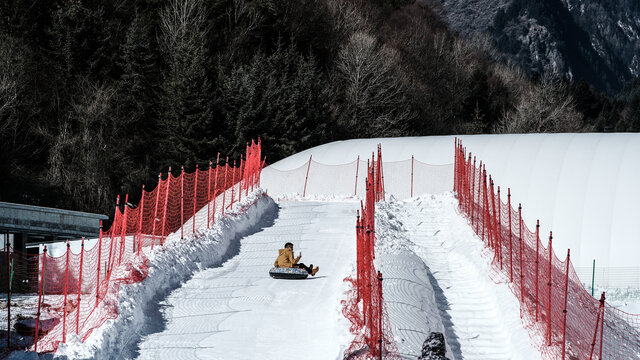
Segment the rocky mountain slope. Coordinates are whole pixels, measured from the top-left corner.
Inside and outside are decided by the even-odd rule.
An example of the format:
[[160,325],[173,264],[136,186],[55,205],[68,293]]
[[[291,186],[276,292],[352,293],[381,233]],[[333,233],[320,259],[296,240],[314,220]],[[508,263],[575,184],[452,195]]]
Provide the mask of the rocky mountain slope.
[[565,75],[576,82],[583,79],[599,90],[614,95],[631,80],[640,74],[640,2],[633,0],[608,1],[604,0],[441,0],[447,11],[447,17],[453,29],[466,36],[488,35],[498,51],[498,56],[502,61],[516,63],[529,73]]

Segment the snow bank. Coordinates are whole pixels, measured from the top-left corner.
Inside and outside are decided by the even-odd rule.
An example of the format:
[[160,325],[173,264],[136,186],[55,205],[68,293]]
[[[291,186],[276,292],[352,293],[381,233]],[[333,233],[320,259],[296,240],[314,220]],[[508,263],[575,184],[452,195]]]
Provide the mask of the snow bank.
[[[158,247],[146,254],[150,261],[149,275],[143,282],[120,286],[119,315],[117,319],[107,321],[103,326],[95,330],[83,343],[76,338],[60,345],[55,356],[63,358],[83,359],[104,358],[117,359],[134,357],[137,351],[136,344],[140,337],[161,325],[147,322],[149,312],[158,311],[158,302],[188,279],[197,271],[220,264],[237,252],[237,243],[240,238],[261,228],[264,220],[277,212],[277,204],[258,190],[234,205],[230,212],[210,229],[182,241],[178,239],[168,240],[165,249]],[[34,353],[15,352],[8,359],[20,359],[33,357]]]

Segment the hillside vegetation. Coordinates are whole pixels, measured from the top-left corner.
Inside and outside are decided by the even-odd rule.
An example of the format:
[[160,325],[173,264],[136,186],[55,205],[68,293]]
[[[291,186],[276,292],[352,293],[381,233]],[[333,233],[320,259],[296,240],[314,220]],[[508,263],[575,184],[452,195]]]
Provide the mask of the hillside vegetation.
[[499,57],[491,41],[465,39],[450,30],[444,8],[439,1],[290,0],[150,0],[128,1],[92,0],[8,0],[0,4],[0,172],[0,199],[111,214],[116,194],[129,193],[134,203],[142,185],[155,186],[158,172],[184,165],[187,172],[216,160],[217,151],[238,161],[246,142],[261,136],[268,163],[302,150],[332,140],[365,137],[429,135],[463,133],[640,130],[640,82],[631,83],[617,100],[600,94],[587,82],[573,83],[563,78],[531,77],[518,68],[494,61]]

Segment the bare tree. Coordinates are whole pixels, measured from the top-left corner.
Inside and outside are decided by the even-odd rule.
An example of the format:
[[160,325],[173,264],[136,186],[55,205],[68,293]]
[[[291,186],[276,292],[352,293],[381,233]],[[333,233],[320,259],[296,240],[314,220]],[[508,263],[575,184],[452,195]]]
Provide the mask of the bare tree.
[[326,7],[331,15],[332,27],[336,29],[341,33],[349,37],[353,34],[359,31],[364,32],[369,32],[370,28],[368,21],[364,16],[367,13],[362,11],[350,1],[338,0],[325,0]]
[[559,81],[545,78],[539,85],[529,85],[522,93],[517,104],[513,110],[507,113],[497,125],[495,131],[501,133],[532,133],[555,132],[571,132],[580,131],[582,126],[582,116],[575,109],[572,96],[569,94],[565,84]]
[[60,118],[56,127],[52,129],[42,126],[37,130],[47,141],[49,146],[48,169],[47,176],[52,183],[62,187],[65,193],[74,198],[74,203],[83,204],[89,209],[102,209],[114,199],[109,198],[111,191],[111,183],[108,172],[112,170],[109,165],[117,162],[119,167],[125,168],[125,159],[122,151],[117,151],[119,140],[126,128],[125,120],[113,115],[113,101],[116,91],[111,87],[94,85],[84,80],[78,84],[82,90],[73,103],[71,111],[64,117]]
[[180,61],[181,51],[200,46],[197,36],[193,36],[193,32],[203,31],[206,23],[206,12],[199,0],[170,0],[168,4],[160,13],[160,18],[162,35],[160,41],[170,61]]
[[227,27],[225,33],[227,48],[225,52],[221,54],[221,58],[222,63],[232,63],[238,54],[242,49],[244,43],[250,38],[251,34],[259,28],[263,20],[259,13],[249,6],[245,0],[233,0],[226,9]]
[[0,138],[11,134],[14,139],[20,123],[19,117],[10,114],[18,104],[20,86],[18,78],[19,76],[18,71],[19,67],[18,62],[18,55],[13,44],[7,39],[0,39]]
[[494,75],[507,87],[514,98],[518,99],[522,96],[523,92],[531,86],[527,76],[519,66],[512,64],[503,64],[496,62],[497,63],[492,63],[491,68]]
[[[8,73],[3,65],[0,74],[0,117],[1,117],[12,108],[14,107],[17,102],[17,86],[16,82],[13,78],[12,74]],[[0,131],[2,131],[7,124],[3,123],[4,124],[0,124]]]
[[391,49],[378,43],[376,39],[369,35],[361,32],[356,32],[342,49],[339,54],[337,66],[340,73],[340,85],[343,89],[346,102],[342,121],[344,126],[360,129],[363,135],[373,136],[398,134],[405,128],[408,121],[415,117],[415,113],[411,111],[404,95],[405,84],[398,69],[399,62],[396,53]]

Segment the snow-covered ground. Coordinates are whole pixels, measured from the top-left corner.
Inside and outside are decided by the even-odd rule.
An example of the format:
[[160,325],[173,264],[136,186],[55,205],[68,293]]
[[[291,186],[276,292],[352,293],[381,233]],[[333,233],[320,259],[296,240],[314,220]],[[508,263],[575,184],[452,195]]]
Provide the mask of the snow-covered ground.
[[[344,299],[347,284],[342,279],[354,273],[355,259],[354,218],[359,202],[346,198],[321,201],[280,201],[277,207],[268,202],[258,206],[259,214],[243,220],[237,225],[247,236],[218,243],[208,235],[202,240],[217,248],[216,253],[226,253],[218,261],[206,260],[198,266],[179,266],[167,274],[150,273],[148,281],[124,287],[120,317],[93,335],[85,344],[73,343],[61,347],[58,354],[71,358],[140,359],[248,359],[258,354],[263,358],[279,358],[284,348],[288,354],[304,354],[307,359],[340,359],[352,338],[347,320],[342,316],[340,301]],[[446,334],[449,358],[454,359],[535,359],[539,357],[520,321],[517,301],[507,288],[494,285],[485,272],[481,255],[482,245],[455,210],[455,199],[448,195],[425,196],[406,203],[392,200],[387,204],[378,204],[377,225],[378,238],[376,265],[385,275],[384,292],[393,331],[400,352],[406,360],[416,358],[427,335],[433,330]],[[267,274],[279,249],[288,241],[295,243],[295,253],[302,252],[302,261],[321,266],[318,275],[303,281],[273,280]],[[187,264],[194,256],[192,248],[197,241],[177,244],[170,259]],[[215,249],[195,246],[198,251]]]
[[[241,239],[239,253],[221,266],[201,271],[162,301],[163,328],[144,337],[139,346],[139,359],[207,358],[212,359],[248,359],[258,355],[265,360],[300,356],[306,359],[335,359],[349,342],[348,321],[342,316],[340,303],[345,286],[342,280],[350,273],[355,252],[353,237],[353,221],[357,205],[354,201],[333,203],[301,202],[281,202],[272,226]],[[268,271],[285,242],[293,242],[296,254],[303,252],[302,263],[320,265],[319,274],[304,281],[276,280],[269,277]]]
[[[342,317],[340,301],[346,297],[344,277],[355,274],[355,212],[360,206],[357,196],[363,195],[356,185],[355,175],[363,182],[361,168],[342,177],[327,167],[314,181],[335,192],[301,196],[300,181],[304,181],[309,155],[316,161],[336,165],[370,155],[380,138],[323,145],[272,165],[280,171],[303,166],[288,183],[282,173],[278,174],[282,193],[272,193],[273,199],[262,196],[260,190],[242,201],[238,208],[256,202],[245,212],[232,213],[208,231],[200,231],[195,239],[170,241],[165,249],[149,254],[151,265],[149,277],[140,283],[120,287],[120,316],[96,331],[83,344],[74,339],[59,348],[56,358],[152,359],[160,358],[211,359],[287,358],[340,359],[352,339],[347,321]],[[410,199],[388,197],[388,202],[377,204],[376,232],[378,237],[376,266],[384,275],[383,289],[393,334],[403,359],[416,359],[425,338],[432,331],[444,332],[447,343],[447,356],[451,359],[536,359],[541,358],[521,321],[518,302],[506,285],[493,283],[488,274],[488,261],[482,250],[482,243],[455,209],[455,200],[450,191],[440,190]],[[554,217],[572,224],[593,218],[593,200],[576,201],[577,190],[563,195],[574,171],[584,178],[572,149],[611,143],[611,139],[590,134],[582,136],[572,134],[552,136],[462,137],[466,145],[485,159],[494,174],[521,195],[525,204],[563,204],[549,208]],[[439,165],[446,173],[453,156],[453,137],[382,139],[384,161],[406,160],[399,166],[385,169],[385,176],[395,176],[396,185],[411,177],[404,172],[412,153],[418,161]],[[279,248],[289,240],[303,253],[303,262],[321,266],[317,276],[303,281],[274,280],[267,276]],[[591,191],[610,176],[598,175],[598,167],[619,152],[618,175],[636,179],[635,167],[625,160],[636,148],[629,142],[640,135],[616,138],[622,144],[598,154],[591,151],[587,184],[578,189]],[[608,300],[630,312],[640,311],[639,287],[614,290],[606,287]],[[606,254],[621,250],[612,240],[591,243],[582,231],[579,246],[607,247]],[[617,214],[623,207],[619,188],[630,180],[616,180],[618,189],[607,204]],[[536,166],[518,181],[524,167],[519,162],[525,148],[535,152],[527,159]],[[615,234],[623,233],[625,224],[613,220],[605,224]],[[276,183],[265,168],[262,186],[268,188]],[[549,162],[550,174],[564,168],[557,177],[547,177],[543,163]],[[416,181],[442,182],[451,180],[420,176]],[[14,353],[12,359],[33,358],[34,354]],[[551,149],[564,149],[564,156],[554,155]],[[568,206],[581,205],[581,211],[566,210]],[[636,198],[635,188],[627,197]],[[512,146],[499,153],[500,146]],[[564,219],[558,210],[568,211]]]
[[[92,334],[85,343],[73,339],[59,348],[56,357],[74,359],[219,359],[282,358],[284,352],[294,358],[303,353],[306,359],[340,359],[352,339],[348,321],[342,316],[340,301],[346,297],[347,284],[342,279],[355,273],[355,212],[360,203],[351,198],[318,198],[312,202],[293,196],[278,203],[257,194],[244,201],[260,200],[249,211],[226,219],[198,239],[169,243],[165,251],[158,250],[150,256],[151,266],[149,277],[141,283],[122,286],[120,297],[120,315]],[[378,237],[376,266],[385,275],[384,292],[392,329],[400,353],[406,360],[416,358],[427,335],[432,331],[445,333],[449,359],[537,359],[539,354],[531,347],[529,336],[520,323],[517,301],[506,288],[494,285],[485,273],[480,253],[481,243],[455,211],[455,200],[451,194],[421,197],[408,202],[391,201],[378,205],[377,216]],[[278,251],[286,241],[294,242],[296,253],[303,252],[302,261],[320,266],[320,273],[302,281],[273,280],[267,275]],[[30,358],[28,353],[13,353],[12,359]]]
[[376,267],[384,274],[383,291],[399,350],[407,359],[419,356],[422,343],[430,331],[443,332],[448,346],[447,356],[452,359],[539,359],[540,354],[533,345],[529,334],[523,327],[520,317],[519,304],[505,283],[496,285],[488,276],[488,263],[482,254],[483,246],[465,220],[456,211],[457,202],[450,192],[442,195],[426,195],[406,201],[391,200],[378,205],[376,215],[378,219],[376,232],[378,236]]
[[[215,225],[210,229],[201,229],[196,235],[180,240],[179,236],[169,237],[165,248],[157,247],[152,251],[145,249],[149,262],[149,275],[143,282],[120,286],[120,291],[118,307],[119,315],[116,319],[107,321],[103,326],[93,332],[84,343],[73,337],[68,338],[67,344],[61,344],[55,356],[74,359],[113,358],[130,358],[140,337],[157,327],[159,323],[154,323],[152,315],[158,311],[157,304],[169,293],[178,287],[195,273],[203,269],[218,266],[224,261],[237,253],[238,240],[247,234],[255,232],[272,223],[276,204],[269,198],[263,195],[261,191],[256,191],[233,206],[226,217],[220,217]],[[34,358],[35,353],[15,352],[8,358],[13,359]],[[6,317],[1,323],[6,325]]]

